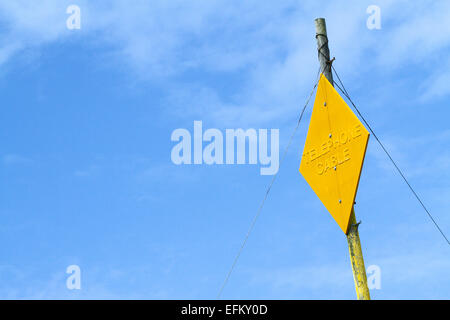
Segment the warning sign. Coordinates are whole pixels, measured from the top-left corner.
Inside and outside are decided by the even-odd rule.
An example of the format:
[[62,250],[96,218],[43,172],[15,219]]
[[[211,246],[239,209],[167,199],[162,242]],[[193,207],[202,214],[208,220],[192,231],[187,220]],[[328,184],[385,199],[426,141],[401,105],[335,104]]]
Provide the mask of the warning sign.
[[369,133],[349,107],[323,74],[320,78],[315,101],[299,170],[308,183],[344,232],[347,234],[351,212],[355,199],[369,136]]

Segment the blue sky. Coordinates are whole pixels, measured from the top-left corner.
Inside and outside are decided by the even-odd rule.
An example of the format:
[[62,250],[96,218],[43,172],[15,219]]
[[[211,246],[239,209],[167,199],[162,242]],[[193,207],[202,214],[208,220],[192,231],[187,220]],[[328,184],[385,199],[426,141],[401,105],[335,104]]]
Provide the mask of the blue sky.
[[[194,120],[202,120],[204,128],[280,128],[280,153],[284,150],[302,106],[314,83],[318,65],[313,19],[325,16],[334,64],[352,97],[412,183],[444,231],[450,234],[450,137],[448,100],[450,93],[450,4],[445,1],[309,1],[280,1],[272,4],[259,1],[102,1],[70,0],[16,1],[0,0],[0,135],[2,143],[0,161],[0,298],[50,298],[71,299],[86,298],[215,299],[272,177],[260,175],[258,165],[174,165],[171,161],[171,132],[179,127],[192,131]],[[254,230],[221,297],[231,299],[355,299],[346,238],[298,171],[311,109],[310,105]],[[366,264],[381,266],[383,288],[371,292],[373,299],[450,299],[450,259],[448,245],[423,211],[372,137],[368,148],[355,207]],[[66,289],[66,267],[75,264],[81,266],[81,290]],[[71,3],[81,7],[81,30],[66,29],[66,9]],[[368,30],[366,8],[373,4],[381,8],[381,30]]]

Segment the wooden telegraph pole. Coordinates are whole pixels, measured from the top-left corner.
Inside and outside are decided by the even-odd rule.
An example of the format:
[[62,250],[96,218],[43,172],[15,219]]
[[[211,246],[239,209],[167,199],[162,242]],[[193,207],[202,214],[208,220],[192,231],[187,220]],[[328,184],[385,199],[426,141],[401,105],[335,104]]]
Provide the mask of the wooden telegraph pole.
[[[350,226],[347,234],[347,238],[351,263],[352,267],[356,291],[358,300],[370,300],[370,295],[367,283],[367,279],[361,246],[358,230],[358,223],[356,223],[356,219],[353,207],[350,218]],[[329,50],[325,18],[317,18],[315,21],[316,36],[318,49],[318,57],[320,64],[320,70],[332,85],[334,85],[331,69],[330,52]]]

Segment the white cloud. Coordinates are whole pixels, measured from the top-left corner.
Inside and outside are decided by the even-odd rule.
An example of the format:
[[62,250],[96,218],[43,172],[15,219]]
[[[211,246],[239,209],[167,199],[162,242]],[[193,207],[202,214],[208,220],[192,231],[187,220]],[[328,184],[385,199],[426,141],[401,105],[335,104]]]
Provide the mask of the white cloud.
[[344,269],[342,265],[325,265],[321,264],[316,266],[308,265],[310,266],[284,268],[273,270],[252,270],[252,283],[268,283],[276,290],[280,290],[293,289],[297,290],[302,289],[314,290],[332,287],[346,287],[347,280],[351,280],[351,273],[350,266]]
[[[407,253],[388,247],[378,246],[376,256],[372,255],[370,260],[365,256],[366,269],[371,264],[379,266],[381,270],[381,290],[371,290],[371,295],[384,299],[403,299],[410,298],[404,288],[413,287],[418,287],[423,290],[419,293],[415,292],[415,299],[446,299],[444,287],[448,284],[449,278],[446,271],[450,268],[450,259],[441,253],[447,249],[442,246],[441,250],[418,248]],[[282,298],[298,297],[305,294],[307,298],[318,297],[322,299],[337,298],[343,299],[352,298],[354,294],[353,288],[354,284],[350,262],[346,263],[340,260],[334,264],[330,262],[305,263],[297,267],[279,267],[275,266],[270,269],[258,268],[245,271],[253,286],[269,288],[275,296]],[[442,287],[437,290],[431,290],[437,286]]]
[[[15,54],[23,50],[39,50],[43,44],[75,38],[78,33],[97,44],[107,44],[107,48],[97,54],[107,54],[107,63],[116,66],[120,64],[123,70],[131,69],[141,79],[169,83],[175,94],[190,95],[190,101],[203,100],[211,106],[184,104],[185,111],[190,111],[218,121],[262,123],[291,116],[305,97],[318,66],[313,21],[317,16],[326,16],[332,56],[338,57],[336,63],[345,68],[343,73],[357,79],[363,71],[381,68],[390,72],[401,66],[426,61],[431,64],[450,43],[449,4],[442,2],[411,3],[404,1],[380,1],[382,30],[369,32],[366,27],[366,5],[357,1],[324,5],[316,2],[299,3],[295,1],[279,3],[262,3],[258,1],[237,2],[232,5],[227,1],[135,1],[132,6],[128,1],[115,0],[104,4],[81,0],[76,2],[81,8],[82,28],[79,32],[65,29],[67,1],[47,0],[38,2],[22,0],[18,1],[0,1],[1,21],[6,27],[1,35],[4,40],[0,44],[0,63],[4,63]],[[217,94],[220,90],[206,80],[213,74],[216,79],[223,77],[233,85],[234,94],[225,98]],[[178,77],[189,72],[206,75],[188,80],[190,86],[197,87],[199,92],[187,92],[187,85]],[[447,95],[446,89],[438,91],[434,86],[425,90],[424,96]],[[429,72],[431,77],[439,76],[441,85],[448,79],[446,72]],[[213,112],[203,114],[205,107]]]
[[[405,168],[408,173],[408,178],[418,178],[423,177],[430,178],[437,177],[442,178],[450,175],[450,151],[441,146],[450,144],[450,130],[446,130],[430,134],[422,134],[419,136],[405,137],[399,136],[383,137],[383,143],[386,148],[391,154],[401,168]],[[379,145],[374,141],[375,147],[367,148],[372,156],[376,158],[380,167],[393,172],[394,168],[388,159],[386,155]]]
[[2,159],[4,164],[7,165],[29,164],[33,162],[33,160],[29,158],[20,155],[14,154],[7,154],[2,157]]
[[4,26],[0,42],[0,64],[7,62],[14,54],[27,49],[37,50],[42,45],[60,39],[65,30],[65,7],[63,2],[59,1],[46,0],[40,1],[29,1],[19,0],[17,1],[0,1],[0,21]]

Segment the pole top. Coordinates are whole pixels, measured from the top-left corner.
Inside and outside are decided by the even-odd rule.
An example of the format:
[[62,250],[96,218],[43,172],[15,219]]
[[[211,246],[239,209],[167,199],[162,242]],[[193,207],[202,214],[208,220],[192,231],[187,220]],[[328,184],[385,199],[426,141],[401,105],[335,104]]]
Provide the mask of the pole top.
[[324,18],[316,18],[315,21],[316,35],[322,35],[327,36],[326,23]]

